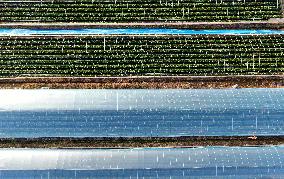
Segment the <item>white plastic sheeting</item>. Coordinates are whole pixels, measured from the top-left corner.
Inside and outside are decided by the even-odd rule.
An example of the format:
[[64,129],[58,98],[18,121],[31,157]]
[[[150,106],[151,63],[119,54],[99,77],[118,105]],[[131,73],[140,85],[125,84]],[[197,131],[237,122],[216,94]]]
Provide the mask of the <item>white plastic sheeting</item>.
[[0,170],[96,170],[129,169],[159,169],[214,168],[248,168],[265,168],[267,167],[282,168],[284,160],[284,147],[208,147],[206,148],[188,148],[176,149],[172,148],[128,149],[0,149]]
[[245,109],[261,109],[265,110],[274,109],[284,109],[284,89],[209,89],[211,90],[203,89],[191,89],[183,90],[175,89],[149,90],[145,89],[125,90],[106,90],[102,89],[86,90],[43,90],[0,90],[0,110],[4,111],[11,110],[148,110],[157,110],[161,109],[174,110],[219,110],[236,109],[240,110]]
[[105,90],[101,89],[93,90],[0,90],[0,137],[27,137],[31,138],[38,137],[99,137],[158,136],[234,136],[244,135],[249,136],[254,135],[284,135],[284,89],[197,89],[199,90],[189,89],[185,90],[177,89],[153,90],[155,89],[125,90]]

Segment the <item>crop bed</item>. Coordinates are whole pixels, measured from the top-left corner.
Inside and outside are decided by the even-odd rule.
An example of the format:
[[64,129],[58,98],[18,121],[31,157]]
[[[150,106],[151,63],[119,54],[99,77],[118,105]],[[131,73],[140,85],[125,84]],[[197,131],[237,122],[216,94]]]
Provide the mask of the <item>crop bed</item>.
[[34,76],[110,76],[149,75],[234,75],[261,74],[281,74],[284,70],[284,35],[182,35],[107,35],[105,36],[98,35],[94,36],[4,36],[0,37],[0,76],[5,77],[21,76],[25,75]]
[[163,22],[186,21],[198,22],[211,21],[229,21],[266,20],[270,18],[281,18],[281,9],[279,1],[275,0],[242,0],[238,1],[228,0],[179,0],[175,1],[159,0],[113,0],[70,0],[66,1],[60,0],[34,1],[23,0],[19,1],[0,1],[0,22],[35,22],[33,21],[42,22],[141,22],[150,21],[148,22],[159,21]]

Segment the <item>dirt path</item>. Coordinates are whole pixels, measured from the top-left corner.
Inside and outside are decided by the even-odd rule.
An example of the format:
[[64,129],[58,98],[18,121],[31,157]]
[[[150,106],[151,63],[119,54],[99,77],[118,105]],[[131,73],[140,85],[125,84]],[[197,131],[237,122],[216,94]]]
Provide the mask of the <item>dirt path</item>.
[[227,22],[154,22],[132,23],[41,23],[37,22],[23,23],[0,23],[0,28],[23,28],[44,29],[64,29],[87,28],[167,28],[190,29],[279,29],[284,28],[284,22],[277,19],[270,19],[267,21],[249,21]]
[[96,138],[39,138],[31,139],[0,139],[0,148],[34,148],[32,147],[39,148],[95,148],[119,148],[142,147],[189,147],[212,146],[253,146],[276,145],[284,145],[284,136],[259,136],[253,139],[247,136],[243,136],[241,137],[153,137],[149,138],[145,137],[121,138],[104,138],[100,137]]
[[37,89],[41,88],[60,89],[165,89],[169,88],[188,89],[192,88],[196,89],[201,88],[239,88],[280,88],[284,87],[284,75],[276,75],[274,76],[178,76],[167,76],[155,77],[151,76],[137,77],[92,77],[88,78],[78,77],[30,77],[8,78],[0,78],[0,89],[12,89],[16,88],[25,89]]

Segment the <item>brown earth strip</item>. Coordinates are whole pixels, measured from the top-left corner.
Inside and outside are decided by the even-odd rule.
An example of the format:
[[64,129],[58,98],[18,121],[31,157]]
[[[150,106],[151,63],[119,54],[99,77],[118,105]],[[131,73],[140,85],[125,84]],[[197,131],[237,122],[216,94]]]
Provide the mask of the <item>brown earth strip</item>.
[[276,75],[274,76],[179,76],[159,76],[154,77],[149,76],[139,77],[69,77],[29,77],[7,78],[0,78],[0,89],[13,89],[17,88],[22,89],[37,89],[41,88],[60,89],[192,89],[198,89],[205,88],[205,89],[218,88],[280,88],[284,87],[284,75]]
[[99,28],[165,28],[188,29],[280,29],[284,28],[284,18],[273,18],[266,21],[251,21],[229,22],[154,22],[132,23],[39,23],[35,22],[27,23],[0,23],[0,28],[21,28],[44,29],[66,29]]
[[0,139],[0,148],[124,148],[147,147],[189,147],[212,146],[254,146],[277,145],[284,145],[284,136],[259,136],[255,139],[251,139],[247,136],[235,137],[216,137],[212,136],[210,137],[136,137],[124,138],[106,137],[90,138],[92,137],[84,138],[43,138],[27,139],[23,138],[13,139]]

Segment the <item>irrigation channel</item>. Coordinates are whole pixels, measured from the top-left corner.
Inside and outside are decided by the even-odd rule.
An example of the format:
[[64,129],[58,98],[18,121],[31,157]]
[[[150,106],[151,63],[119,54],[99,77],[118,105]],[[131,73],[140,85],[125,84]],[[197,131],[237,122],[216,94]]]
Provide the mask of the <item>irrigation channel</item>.
[[274,136],[284,135],[284,89],[279,88],[261,89],[188,89],[184,90],[178,89],[162,89],[158,90],[150,89],[120,90],[95,89],[67,90],[53,90],[49,89],[27,90],[0,90],[0,138],[7,138],[66,137],[160,137],[183,136],[250,136],[254,134],[260,136]]
[[22,35],[77,35],[95,35],[100,34],[105,35],[118,34],[133,35],[137,34],[144,35],[151,34],[151,35],[155,34],[160,35],[196,35],[200,34],[200,35],[204,34],[213,35],[249,35],[247,34],[255,35],[259,35],[280,34],[284,34],[284,30],[244,30],[246,29],[240,30],[199,30],[177,29],[155,29],[151,28],[139,29],[116,29],[106,28],[102,28],[100,29],[82,29],[66,30],[54,29],[49,30],[29,29],[0,29],[0,35],[12,35],[10,36],[17,35],[15,36]]
[[0,178],[95,178],[186,178],[190,177],[195,178],[260,178],[284,178],[284,172],[283,166],[284,156],[284,146],[278,146],[276,147],[216,147],[194,148],[146,148],[124,149],[0,149],[0,157],[2,160],[0,167]]

